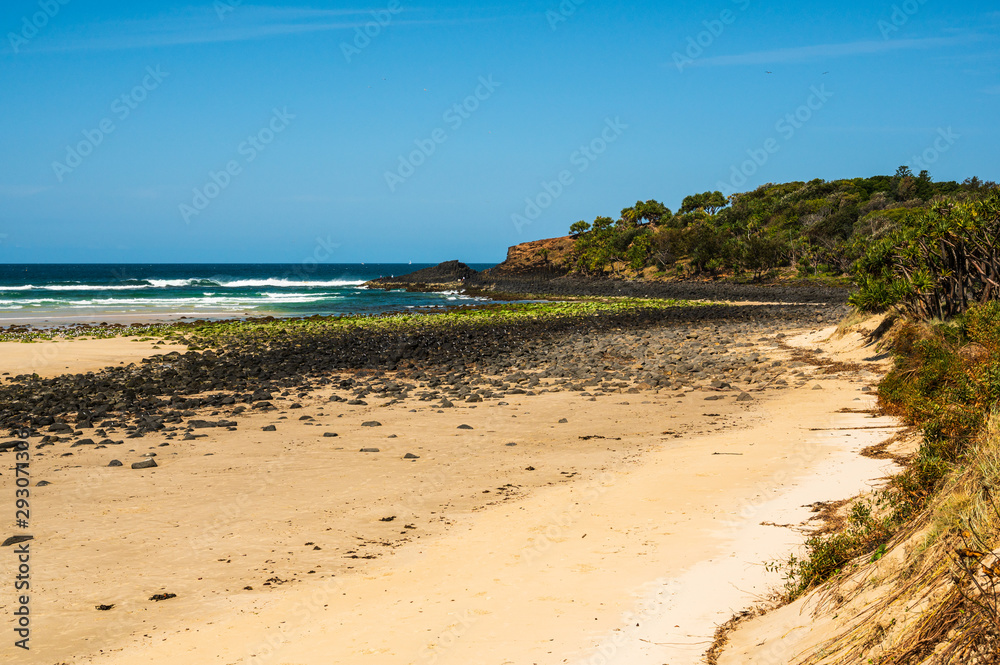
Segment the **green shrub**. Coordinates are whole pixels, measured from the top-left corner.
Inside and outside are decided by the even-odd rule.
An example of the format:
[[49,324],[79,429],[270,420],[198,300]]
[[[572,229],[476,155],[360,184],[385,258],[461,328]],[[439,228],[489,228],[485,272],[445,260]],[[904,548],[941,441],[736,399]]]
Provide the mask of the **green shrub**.
[[[912,323],[902,328],[894,339],[895,365],[879,384],[878,397],[883,409],[920,428],[923,442],[908,467],[893,479],[888,488],[879,495],[875,511],[870,503],[860,503],[853,509],[846,528],[836,534],[811,538],[806,543],[806,558],[789,561],[788,591],[791,598],[830,578],[860,556],[879,552],[905,522],[923,508],[952,472],[964,462],[972,444],[985,429],[1000,397],[1000,305],[996,302],[970,308],[959,325]],[[984,347],[988,353],[972,355],[962,352],[973,342]]]

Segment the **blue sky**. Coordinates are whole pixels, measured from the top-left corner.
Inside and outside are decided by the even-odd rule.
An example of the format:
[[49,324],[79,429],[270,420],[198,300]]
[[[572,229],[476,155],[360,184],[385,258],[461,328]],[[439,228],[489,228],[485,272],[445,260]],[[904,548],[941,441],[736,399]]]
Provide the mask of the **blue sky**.
[[806,2],[771,5],[752,0],[691,3],[525,0],[500,4],[449,2],[410,4],[408,0],[314,4],[224,0],[193,3],[8,0],[0,10],[0,262],[296,262],[318,256],[331,262],[501,261],[509,244],[565,234],[572,221],[616,213],[638,199],[656,198],[675,209],[686,194],[712,189],[748,190],[767,182],[891,174],[899,164],[926,165],[935,179],[1000,178],[1000,37],[1000,13],[993,2]]

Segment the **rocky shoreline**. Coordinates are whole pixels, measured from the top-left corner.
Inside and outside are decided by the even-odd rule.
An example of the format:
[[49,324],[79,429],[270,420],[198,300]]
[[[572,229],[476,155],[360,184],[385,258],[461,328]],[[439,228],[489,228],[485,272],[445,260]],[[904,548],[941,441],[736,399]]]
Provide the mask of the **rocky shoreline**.
[[421,292],[459,291],[468,295],[487,297],[500,300],[534,297],[613,297],[656,298],[726,302],[752,302],[807,303],[837,305],[845,304],[849,295],[848,288],[823,285],[815,282],[759,284],[745,284],[721,281],[644,281],[588,277],[547,270],[513,271],[503,264],[479,273],[458,261],[450,261],[406,275],[381,278],[367,282],[366,287],[387,290],[398,289]]
[[705,389],[730,389],[740,393],[765,386],[782,386],[797,382],[796,367],[770,360],[751,350],[755,344],[790,327],[835,323],[847,311],[843,306],[770,305],[639,307],[618,312],[497,322],[481,321],[436,326],[433,316],[415,317],[398,330],[366,327],[335,331],[318,327],[287,328],[277,321],[253,334],[228,336],[213,349],[161,355],[97,373],[70,374],[48,379],[25,375],[10,377],[0,389],[0,424],[11,436],[43,437],[40,443],[105,446],[161,432],[168,439],[197,437],[196,431],[208,427],[237,427],[241,413],[292,407],[316,391],[335,389],[331,400],[359,404],[374,398],[389,404],[414,399],[447,407],[453,403],[503,399],[506,395],[565,390],[617,392]]
[[[44,612],[69,624],[51,653],[52,662],[88,652],[95,663],[143,662],[188,649],[234,662],[244,655],[246,636],[284,625],[275,607],[338,584],[303,631],[303,649],[315,654],[381,648],[424,653],[394,636],[364,633],[364,624],[343,629],[360,636],[357,647],[314,641],[334,616],[370,617],[385,612],[385,575],[396,573],[424,582],[400,585],[391,600],[408,635],[437,634],[453,622],[451,602],[493,609],[483,625],[522,636],[548,616],[534,589],[561,588],[574,621],[562,635],[546,626],[530,639],[544,650],[580,648],[580,625],[617,629],[622,609],[631,607],[639,584],[716,556],[718,519],[761,493],[784,486],[822,451],[802,459],[802,423],[858,394],[870,374],[868,360],[846,367],[794,336],[828,329],[848,312],[844,305],[750,304],[727,305],[656,301],[493,304],[428,315],[260,320],[189,324],[162,330],[163,341],[188,344],[188,351],[150,350],[143,360],[90,373],[4,376],[0,388],[0,460],[28,438],[33,484],[50,507],[40,539],[57,549],[41,586]],[[133,344],[121,338],[6,346],[13,353],[44,353],[46,344],[65,344],[57,366],[73,365],[91,343]],[[566,579],[559,565],[529,565],[551,548],[553,557],[588,563],[582,577]],[[115,617],[121,629],[95,641],[89,611]],[[572,516],[551,541],[539,541],[560,505]],[[148,599],[167,593],[177,596],[150,627]],[[455,571],[455,562],[491,559],[485,577],[472,570]],[[527,573],[533,581],[510,585],[511,575]],[[478,592],[487,590],[504,610],[498,611]],[[158,653],[147,650],[147,635],[155,635]],[[231,607],[253,608],[251,621]],[[164,529],[164,524],[190,524],[191,529]],[[191,630],[194,611],[206,621]],[[137,556],[145,566],[128,573]]]
[[578,296],[656,298],[729,302],[807,303],[831,305],[846,304],[849,293],[847,289],[820,285],[761,285],[718,282],[652,282],[606,279],[590,279],[579,277],[512,277],[494,278],[478,276],[467,282],[466,291],[471,295],[495,295],[502,294],[523,296],[541,294],[552,296]]

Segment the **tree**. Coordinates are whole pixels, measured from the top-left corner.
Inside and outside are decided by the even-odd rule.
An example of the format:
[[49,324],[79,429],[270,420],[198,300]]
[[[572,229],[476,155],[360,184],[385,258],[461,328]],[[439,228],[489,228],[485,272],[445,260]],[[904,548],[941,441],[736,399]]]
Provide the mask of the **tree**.
[[702,203],[703,195],[699,194],[691,195],[684,198],[681,206],[678,213],[684,214],[696,211],[703,208]]
[[755,235],[742,242],[739,251],[738,259],[742,268],[751,272],[755,281],[759,281],[766,274],[784,264],[787,260],[790,249],[787,243],[776,237],[766,237]]
[[614,261],[615,256],[612,244],[618,234],[615,228],[615,220],[609,217],[602,216],[595,219],[589,230],[581,235],[576,242],[575,249],[577,257],[577,267],[584,272],[598,272]]
[[652,258],[663,268],[675,264],[679,257],[687,253],[685,242],[685,233],[683,229],[664,227],[656,231],[652,239],[653,243]]
[[974,193],[979,194],[985,191],[993,190],[998,188],[997,183],[992,181],[983,181],[978,176],[974,176],[963,181],[962,186],[966,189]]
[[571,225],[569,230],[571,235],[575,238],[589,231],[591,227],[586,221],[581,220],[576,222]]
[[719,191],[706,192],[685,197],[680,208],[680,213],[686,213],[701,210],[713,215],[728,204],[728,199]]
[[604,216],[598,216],[593,223],[591,229],[594,233],[599,233],[603,234],[609,232],[614,226],[615,222],[612,218]]
[[995,190],[982,198],[964,202],[956,200],[939,201],[932,209],[912,213],[905,223],[893,234],[866,244],[865,253],[857,263],[856,272],[860,289],[851,299],[852,304],[862,309],[878,311],[900,301],[915,315],[925,318],[949,318],[965,312],[973,304],[1000,299],[1000,191]]
[[703,196],[702,206],[710,215],[714,215],[715,213],[728,205],[728,199],[719,191],[712,192],[706,192]]
[[917,177],[915,185],[915,192],[918,197],[923,200],[926,201],[934,196],[934,191],[933,182],[929,171],[925,169],[921,171]]
[[659,226],[664,219],[672,216],[671,210],[663,204],[655,200],[650,199],[645,202],[637,202],[634,208],[637,212],[639,219],[644,220],[645,222],[654,226]]
[[626,228],[634,228],[639,224],[640,220],[639,211],[638,206],[626,208],[621,211],[620,225]]
[[642,270],[647,264],[653,249],[652,234],[647,230],[637,235],[628,247],[625,256],[631,268],[636,271]]

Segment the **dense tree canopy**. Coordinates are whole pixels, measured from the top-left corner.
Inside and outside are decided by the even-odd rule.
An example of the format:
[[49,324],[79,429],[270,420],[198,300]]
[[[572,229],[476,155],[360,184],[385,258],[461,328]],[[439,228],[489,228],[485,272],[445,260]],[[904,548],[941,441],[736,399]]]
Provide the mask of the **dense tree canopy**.
[[599,217],[591,224],[581,221],[572,225],[569,232],[577,238],[574,269],[587,273],[637,271],[650,267],[691,275],[731,274],[760,280],[778,268],[794,267],[800,277],[848,274],[873,243],[897,236],[898,229],[912,223],[914,213],[931,209],[947,196],[958,203],[981,197],[998,186],[974,177],[962,182],[934,182],[927,170],[915,175],[905,165],[892,175],[831,181],[820,180],[763,185],[755,190],[726,198],[719,192],[705,192],[685,197],[676,215],[657,200],[640,201],[622,210],[619,218]]
[[947,318],[966,312],[973,304],[982,304],[1000,298],[1000,190],[993,189],[982,197],[962,202],[952,199],[939,200],[927,209],[913,210],[890,232],[865,243],[856,267],[859,290],[852,298],[853,303],[863,310],[878,311],[900,302],[915,315],[926,318]]

